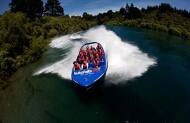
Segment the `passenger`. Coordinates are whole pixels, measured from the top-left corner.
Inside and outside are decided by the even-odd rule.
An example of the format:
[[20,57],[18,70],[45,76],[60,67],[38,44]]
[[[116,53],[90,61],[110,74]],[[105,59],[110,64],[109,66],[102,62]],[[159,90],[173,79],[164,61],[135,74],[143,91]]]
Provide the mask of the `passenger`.
[[97,50],[101,48],[100,44],[98,43],[97,47],[96,48]]
[[85,56],[84,57],[84,62],[85,60],[88,64],[89,60],[89,59],[87,55]]
[[98,53],[96,53],[95,58],[99,58],[98,59],[100,58]]
[[90,50],[88,45],[86,48],[86,49],[87,54]]
[[82,64],[84,59],[84,54],[85,56],[84,50],[81,49],[79,52],[79,54],[77,58],[77,62],[80,64]]
[[87,54],[87,55],[90,59],[90,55],[92,54],[92,51],[90,49]]
[[95,57],[97,53],[96,49],[94,48],[92,51],[93,56]]
[[82,65],[83,65],[83,69],[88,69],[88,65],[87,61],[84,61]]
[[97,50],[101,49],[102,51],[102,46],[98,43],[97,47],[96,48]]
[[80,70],[80,64],[79,63],[75,61],[74,63],[73,61],[74,66],[74,70]]
[[95,68],[98,69],[99,69],[99,65],[100,61],[99,58],[95,58],[94,63]]
[[82,64],[84,60],[84,56],[79,54],[79,56],[77,58],[77,62],[80,64]]
[[90,48],[91,51],[94,49],[92,45]]
[[87,56],[87,52],[85,51],[83,51],[83,56],[86,57]]
[[81,49],[79,53],[79,55],[83,55],[83,50]]
[[91,51],[95,50],[96,52],[96,47],[95,49],[92,45],[90,48]]
[[88,47],[90,46],[87,46],[86,51],[88,57],[90,57],[90,55],[92,52],[91,48]]
[[89,62],[92,63],[93,63],[93,59],[94,59],[93,55],[91,54],[89,58]]
[[103,50],[102,49],[98,49],[98,51],[97,51],[100,58],[102,58],[103,54]]

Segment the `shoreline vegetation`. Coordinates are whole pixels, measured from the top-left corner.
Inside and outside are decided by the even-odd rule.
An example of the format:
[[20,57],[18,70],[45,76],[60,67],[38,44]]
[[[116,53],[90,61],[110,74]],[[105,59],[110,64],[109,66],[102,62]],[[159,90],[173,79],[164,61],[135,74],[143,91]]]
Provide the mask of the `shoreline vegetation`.
[[[47,50],[50,40],[56,36],[63,35],[67,34],[81,31],[86,30],[96,25],[96,22],[86,20],[81,17],[75,16],[71,17],[67,15],[64,16],[64,12],[58,0],[53,0],[55,2],[51,4],[52,0],[49,0],[47,2],[45,5],[45,11],[42,11],[43,5],[40,0],[39,1],[27,0],[29,5],[26,5],[25,1],[17,3],[15,0],[12,0],[12,3],[10,3],[10,11],[6,12],[2,15],[0,15],[0,90],[6,88],[9,84],[7,81],[10,77],[12,75],[21,67],[28,64],[36,61],[41,58],[42,54]],[[26,6],[26,8],[19,8],[22,6]],[[54,7],[53,11],[49,8]],[[36,11],[33,10],[35,6]]]
[[[168,4],[163,3],[158,6],[148,6],[145,10],[145,8],[140,9],[136,7],[132,4],[130,5],[126,4],[126,7],[114,12],[110,10],[105,13],[101,13],[95,16],[84,12],[82,16],[74,16],[64,15],[64,9],[60,6],[60,2],[57,0],[48,0],[43,8],[43,2],[40,0],[38,1],[28,0],[28,3],[20,2],[18,3],[13,0],[10,4],[10,11],[6,12],[2,15],[0,15],[0,90],[7,86],[8,83],[6,81],[9,77],[21,67],[27,64],[37,61],[47,49],[49,43],[52,38],[58,35],[63,35],[80,31],[88,29],[97,25],[120,25],[124,26],[137,27],[159,31],[166,32],[170,34],[178,36],[188,40],[190,39],[190,12],[183,10],[179,10],[172,7]],[[26,8],[19,8],[24,5],[21,5],[24,4]]]
[[14,13],[8,12],[3,15],[0,19],[0,46],[1,44],[0,51],[0,63],[1,67],[0,72],[0,89],[2,84],[3,85],[4,85],[3,80],[6,80],[15,72],[21,67],[27,64],[37,61],[47,49],[51,39],[59,35],[63,35],[67,34],[81,31],[86,30],[96,25],[96,22],[92,21],[87,21],[81,18],[75,17],[62,16],[56,17],[51,16],[51,17],[47,16],[40,18],[36,18],[33,20],[28,19],[25,14],[21,13]]
[[[180,37],[186,40],[190,40],[190,13],[186,10],[182,10],[175,8],[173,8],[170,4],[162,3],[158,6],[148,6],[145,10],[145,8],[140,9],[136,7],[132,4],[130,5],[126,4],[126,7],[121,8],[119,11],[114,12],[110,10],[105,13],[101,13],[96,16],[89,15],[87,14],[83,14],[83,18],[87,19],[85,20],[96,19],[98,24],[105,24],[115,26],[124,26],[135,27],[157,31],[163,32]],[[88,15],[87,17],[85,16]]]

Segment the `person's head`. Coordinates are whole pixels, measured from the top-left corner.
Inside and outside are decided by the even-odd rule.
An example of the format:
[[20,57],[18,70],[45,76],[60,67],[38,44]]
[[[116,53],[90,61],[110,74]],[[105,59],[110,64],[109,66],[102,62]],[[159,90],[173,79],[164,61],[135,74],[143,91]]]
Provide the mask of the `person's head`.
[[83,64],[86,64],[87,63],[85,59],[83,62]]
[[82,48],[81,50],[82,54],[84,51]]
[[77,63],[77,61],[74,61],[73,64],[76,65]]

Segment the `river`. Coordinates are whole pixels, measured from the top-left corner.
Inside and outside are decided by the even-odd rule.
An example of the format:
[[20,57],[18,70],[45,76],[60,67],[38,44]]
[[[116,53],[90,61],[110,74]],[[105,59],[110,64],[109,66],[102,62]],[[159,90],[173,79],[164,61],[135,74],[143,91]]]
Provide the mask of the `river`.
[[[5,123],[93,123],[129,123],[134,122],[138,123],[145,122],[178,122],[182,123],[190,122],[189,118],[190,110],[190,42],[164,33],[157,32],[119,26],[98,26],[87,31],[53,38],[48,50],[39,61],[30,65],[24,67],[17,71],[9,80],[10,86],[0,93],[1,97],[0,104],[0,122]],[[90,41],[96,41],[102,44],[108,56],[108,70],[104,82],[96,90],[85,93],[79,91],[75,85],[71,80],[71,76],[72,63],[75,59],[79,49],[82,44]]]

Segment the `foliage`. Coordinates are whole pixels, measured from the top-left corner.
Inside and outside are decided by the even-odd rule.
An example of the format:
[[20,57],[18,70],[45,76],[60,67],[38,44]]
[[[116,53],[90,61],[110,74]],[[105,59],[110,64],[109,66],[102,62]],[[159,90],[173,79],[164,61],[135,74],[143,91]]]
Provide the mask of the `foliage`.
[[35,61],[39,59],[45,50],[47,49],[50,39],[60,34],[66,34],[75,32],[88,29],[89,28],[97,24],[96,23],[95,21],[87,21],[84,19],[80,17],[73,17],[65,16],[55,17],[45,16],[41,18],[36,18],[30,19],[23,13],[17,12],[19,13],[6,12],[8,13],[6,13],[0,17],[0,79],[2,80],[6,79],[15,72],[18,68],[22,67],[22,66]]
[[46,15],[53,16],[60,16],[64,15],[64,12],[63,7],[61,7],[59,0],[48,0],[46,4],[45,5],[45,10],[44,14]]
[[145,9],[146,8],[139,9],[132,4],[129,6],[127,3],[125,8],[122,7],[119,11],[114,12],[110,13],[111,12],[101,13],[96,16],[98,23],[99,24],[118,25],[123,25],[137,27],[154,30],[166,32],[173,35],[179,36],[186,39],[190,39],[190,12],[189,12],[185,10],[179,10],[175,8],[172,8],[169,4],[163,3],[162,3],[158,6],[149,6]]
[[86,12],[83,13],[83,18],[86,20],[90,20],[94,19],[93,15],[89,14]]
[[43,12],[43,2],[40,0],[11,0],[10,7],[11,7],[11,11],[14,12],[22,12],[26,13],[28,17],[32,17],[32,18],[37,16],[41,16]]
[[[47,0],[47,2],[44,7],[43,4],[42,0],[11,0],[11,3],[9,4],[11,9],[11,12],[22,12],[26,14],[27,16],[28,17],[33,18],[37,17],[41,17],[42,15],[43,14],[49,16],[60,16],[64,15],[64,10],[62,6],[60,4],[59,0]],[[44,10],[44,14],[43,12]]]
[[142,17],[142,14],[140,10],[136,7],[135,8],[133,4],[130,5],[130,7],[127,3],[126,7],[126,11],[125,15],[126,13],[125,17],[129,19],[137,19]]

